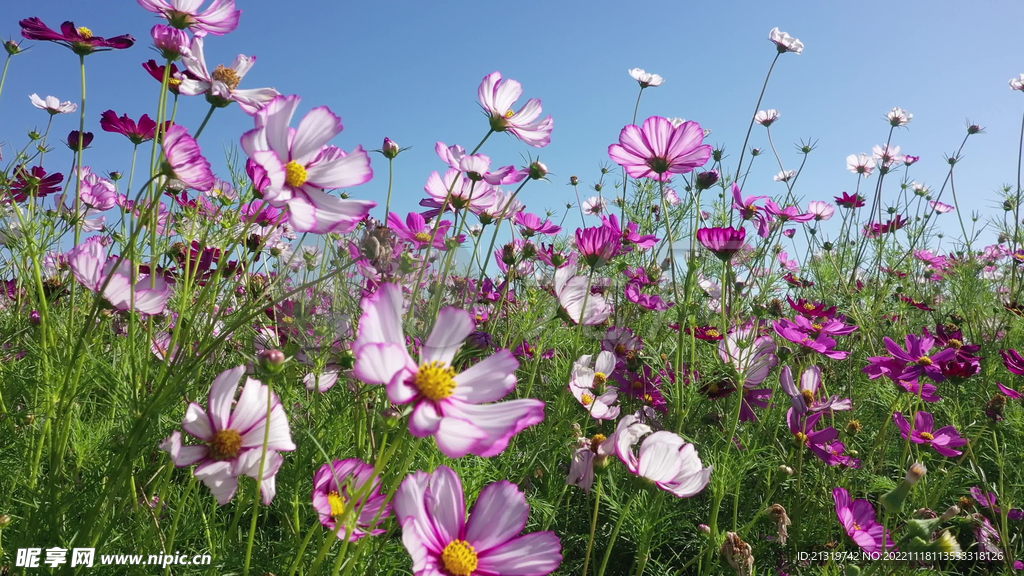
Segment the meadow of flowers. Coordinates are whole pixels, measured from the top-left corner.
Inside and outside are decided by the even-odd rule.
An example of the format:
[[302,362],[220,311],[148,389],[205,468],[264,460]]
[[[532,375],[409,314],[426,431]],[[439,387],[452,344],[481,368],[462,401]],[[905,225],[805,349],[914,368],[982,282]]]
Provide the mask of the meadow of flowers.
[[[885,114],[873,153],[851,154],[834,190],[805,193],[796,185],[815,143],[799,143],[794,170],[772,140],[781,113],[756,101],[745,140],[727,153],[708,144],[699,121],[641,115],[644,93],[664,83],[658,74],[628,70],[638,89],[633,122],[609,136],[604,168],[588,183],[572,175],[564,214],[531,212],[529,191],[550,172],[538,159],[504,166],[486,156],[488,139],[501,131],[520,141],[525,156],[548,145],[555,123],[542,109],[543,86],[527,86],[493,71],[478,84],[480,142],[436,143],[436,171],[425,175],[421,211],[391,212],[391,178],[407,150],[388,138],[374,151],[345,139],[340,112],[321,103],[299,116],[301,96],[250,85],[244,78],[256,59],[241,55],[229,66],[205,61],[204,43],[230,43],[240,14],[231,0],[137,0],[162,19],[143,43],[127,34],[25,18],[19,22],[23,39],[7,41],[0,104],[37,117],[46,130],[0,138],[0,573],[152,573],[154,568],[23,565],[18,550],[94,547],[100,552],[211,554],[213,566],[167,568],[180,574],[398,574],[468,576],[752,574],[1001,573],[1024,569],[1022,465],[1024,345],[1020,164],[1016,185],[1005,187],[1002,218],[984,224],[999,234],[994,244],[982,242],[977,217],[965,217],[956,193],[954,170],[981,127],[969,123],[936,188],[912,180],[917,161],[896,144],[914,115],[898,107]],[[152,75],[152,111],[135,119],[118,111],[118,102],[87,102],[84,70],[105,51],[138,50],[148,43],[160,54],[129,73]],[[3,94],[3,81],[28,47],[81,63],[81,98]],[[123,135],[132,147],[129,173],[90,163],[95,130]],[[219,174],[210,167],[226,143],[209,141],[203,130],[224,113],[252,117]],[[776,27],[765,42],[766,87],[775,68],[794,64],[804,45]],[[746,180],[754,162],[778,164],[775,188]],[[179,106],[209,109],[200,126],[176,124]],[[74,159],[69,169],[54,162],[58,150]],[[375,177],[387,193],[363,192]],[[1024,73],[1009,88],[1024,92]]]

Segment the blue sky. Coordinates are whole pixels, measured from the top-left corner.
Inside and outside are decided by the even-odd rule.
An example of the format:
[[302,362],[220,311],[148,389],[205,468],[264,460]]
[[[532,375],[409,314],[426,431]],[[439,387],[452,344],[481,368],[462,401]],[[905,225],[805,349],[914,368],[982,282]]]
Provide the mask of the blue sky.
[[[666,77],[665,85],[645,91],[638,123],[648,115],[683,116],[714,130],[707,143],[725,146],[733,168],[763,79],[775,51],[767,32],[776,25],[805,42],[803,55],[783,54],[761,106],[783,112],[772,131],[788,169],[800,161],[791,143],[810,138],[819,140],[795,191],[806,199],[826,199],[855,186],[855,177],[845,170],[845,156],[884,143],[888,127],[882,115],[896,105],[915,114],[909,129],[897,130],[893,143],[922,159],[911,176],[938,188],[947,168],[942,155],[953,152],[964,135],[966,118],[987,128],[987,133],[971,139],[956,173],[960,206],[997,215],[996,189],[1016,179],[1017,146],[1024,95],[1009,90],[1007,80],[1024,70],[1017,41],[1024,3],[986,3],[985,8],[961,2],[762,3],[622,2],[525,2],[497,5],[474,2],[368,2],[239,0],[242,24],[232,35],[208,38],[206,56],[211,68],[241,53],[259,56],[243,87],[274,86],[283,93],[303,95],[303,109],[326,104],[342,117],[346,129],[334,142],[344,148],[378,148],[384,135],[411,149],[398,158],[393,211],[414,210],[430,172],[444,168],[432,151],[437,140],[472,148],[488,129],[475,99],[478,82],[494,69],[523,83],[526,97],[539,97],[555,121],[551,146],[537,151],[501,134],[490,139],[482,150],[498,164],[521,163],[527,154],[539,155],[552,171],[551,183],[530,183],[520,196],[534,213],[561,209],[575,197],[566,182],[573,173],[588,185],[597,180],[609,146],[632,116],[637,87],[626,70],[638,66]],[[87,129],[97,134],[85,161],[99,171],[129,170],[131,146],[124,137],[99,130],[99,114],[107,108],[136,117],[147,111],[154,117],[159,85],[142,70],[141,62],[157,56],[149,47],[149,28],[160,20],[131,1],[9,0],[0,27],[3,37],[19,37],[17,19],[37,15],[53,28],[68,18],[102,36],[131,33],[139,40],[131,50],[88,56]],[[45,127],[46,114],[30,107],[30,92],[79,101],[77,57],[60,46],[31,42],[31,51],[14,59],[0,100],[0,137],[6,152],[23,144],[26,130]],[[235,106],[216,112],[200,141],[216,168],[224,169],[223,150],[253,123]],[[770,155],[760,157],[744,190],[748,194],[781,194],[784,186],[771,180],[780,169]],[[379,202],[374,216],[382,216],[387,184],[387,162],[374,154],[375,180],[350,192]],[[195,130],[209,106],[198,96],[181,102],[177,120]],[[57,117],[53,134],[61,139],[78,124],[77,115]],[[71,156],[61,149],[49,166],[66,172]],[[766,145],[763,129],[755,125],[751,145]],[[954,215],[946,215],[944,229],[958,230]],[[885,197],[896,195],[895,179]]]

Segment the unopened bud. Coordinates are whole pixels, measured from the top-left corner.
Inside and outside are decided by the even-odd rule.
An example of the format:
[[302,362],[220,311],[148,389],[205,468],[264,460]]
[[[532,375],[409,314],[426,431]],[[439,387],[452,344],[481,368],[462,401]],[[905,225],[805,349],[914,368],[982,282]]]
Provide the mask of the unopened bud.
[[579,183],[579,178],[574,175],[570,177],[570,184],[573,186],[577,186]]
[[794,470],[790,467],[785,465],[780,465],[778,468],[779,472],[784,474],[788,476],[792,476],[794,474]]
[[381,151],[384,156],[389,159],[393,159],[397,157],[401,151],[400,146],[389,138],[385,136],[382,146]]
[[536,180],[543,179],[547,175],[548,171],[547,167],[542,163],[538,160],[531,163],[529,167],[529,177]]
[[30,324],[37,326],[41,324],[41,313],[37,310],[32,310],[29,316],[29,320]]
[[958,506],[954,505],[948,508],[942,515],[940,518],[941,522],[947,522],[959,514],[961,510]]
[[381,415],[385,422],[389,427],[395,427],[399,422],[401,418],[401,412],[393,407],[389,407],[381,412]]
[[710,534],[711,530],[709,526],[705,524],[700,524],[698,527],[701,532],[705,534]]
[[5,514],[0,515],[0,528],[4,528],[10,525],[13,521],[12,516]]
[[284,353],[276,349],[271,350],[266,350],[258,354],[259,363],[261,368],[272,374],[276,374],[281,372],[287,359]]

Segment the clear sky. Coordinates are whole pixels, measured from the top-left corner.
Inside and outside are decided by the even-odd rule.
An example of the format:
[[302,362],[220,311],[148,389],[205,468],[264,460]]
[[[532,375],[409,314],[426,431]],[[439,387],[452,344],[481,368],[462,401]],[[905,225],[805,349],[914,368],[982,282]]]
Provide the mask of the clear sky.
[[[477,84],[494,69],[524,84],[524,97],[538,97],[555,122],[551,145],[535,150],[500,134],[482,148],[497,164],[522,163],[526,153],[538,154],[552,172],[551,183],[530,183],[521,196],[535,214],[576,200],[567,182],[571,174],[591,185],[620,129],[630,121],[638,87],[625,71],[637,66],[665,77],[664,86],[645,91],[638,122],[654,114],[689,118],[714,131],[706,142],[725,146],[734,166],[761,84],[775,51],[767,32],[777,25],[806,44],[803,55],[783,54],[761,106],[783,112],[772,131],[788,170],[800,161],[791,144],[810,137],[819,140],[795,192],[807,199],[826,199],[855,186],[855,176],[845,170],[845,156],[884,143],[888,128],[883,113],[897,105],[915,114],[909,129],[897,130],[893,143],[921,159],[911,176],[938,189],[947,168],[942,155],[953,152],[964,135],[966,118],[988,129],[969,142],[955,179],[962,207],[998,214],[996,189],[1016,179],[1017,148],[1024,94],[1008,89],[1008,79],[1024,71],[1019,42],[1024,4],[1016,2],[905,1],[901,2],[575,2],[353,2],[337,0],[237,0],[243,12],[238,30],[224,37],[207,38],[207,64],[230,63],[238,52],[259,57],[241,87],[269,86],[304,97],[301,111],[325,104],[342,117],[346,130],[333,142],[345,149],[379,147],[384,135],[411,149],[398,158],[393,211],[414,210],[430,172],[444,168],[432,151],[437,140],[472,148],[488,128],[476,102]],[[159,56],[150,49],[149,29],[160,20],[130,0],[5,0],[0,35],[19,38],[18,19],[37,15],[54,29],[65,19],[105,37],[130,32],[139,42],[132,49],[88,56],[87,128],[97,136],[85,162],[99,172],[129,169],[131,144],[121,136],[100,131],[99,114],[109,108],[136,118],[146,111],[154,118],[159,85],[142,70],[141,62]],[[46,114],[29,105],[30,92],[79,101],[78,58],[60,46],[27,41],[32,51],[13,60],[0,101],[0,138],[7,152],[23,144],[26,130],[45,127]],[[251,119],[234,106],[217,112],[200,140],[206,153],[223,177],[223,148],[252,126]],[[781,194],[785,188],[771,179],[780,169],[770,155],[757,160],[745,190],[746,194]],[[375,179],[351,192],[379,203],[374,215],[381,218],[387,186],[387,161],[374,154]],[[209,106],[201,97],[182,98],[177,120],[195,130]],[[61,139],[78,124],[77,115],[58,116],[53,134]],[[62,150],[50,166],[66,172],[71,154]],[[751,145],[767,145],[763,129],[755,125]],[[946,215],[946,229],[958,228],[953,215]],[[895,180],[885,196],[896,195]]]

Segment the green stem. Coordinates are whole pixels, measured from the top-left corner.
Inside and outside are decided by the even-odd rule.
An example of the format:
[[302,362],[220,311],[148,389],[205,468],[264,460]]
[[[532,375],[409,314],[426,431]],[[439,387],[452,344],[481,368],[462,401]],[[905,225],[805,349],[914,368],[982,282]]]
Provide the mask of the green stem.
[[203,131],[215,110],[216,110],[218,106],[212,105],[211,106],[194,136],[195,139],[198,139],[200,135]]
[[602,490],[602,479],[603,475],[598,475],[595,497],[595,502],[593,510],[591,525],[582,574],[582,576],[586,576],[588,569],[595,536],[596,528],[599,512]]
[[256,526],[259,514],[259,507],[264,469],[265,470],[271,424],[271,418],[273,406],[272,378],[267,378],[267,391],[267,409],[264,440],[262,448],[262,452],[258,475],[257,476],[257,486],[254,494],[253,503],[253,510],[249,533],[244,566],[244,575],[248,575],[250,564]]
[[620,530],[624,521],[630,510],[633,504],[637,499],[640,493],[638,490],[630,498],[621,513],[612,532],[599,569],[597,576],[604,576],[605,571]]

